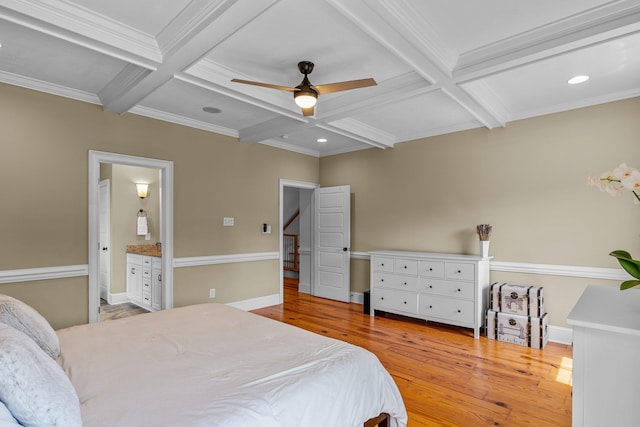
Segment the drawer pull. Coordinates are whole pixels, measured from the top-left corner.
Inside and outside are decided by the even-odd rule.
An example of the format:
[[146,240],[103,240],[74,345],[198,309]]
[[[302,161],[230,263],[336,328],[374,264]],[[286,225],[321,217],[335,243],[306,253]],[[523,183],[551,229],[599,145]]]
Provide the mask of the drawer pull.
[[457,289],[458,292],[461,292],[461,289]]
[[434,287],[431,285],[429,285],[429,288],[431,289]]
[[429,305],[429,309],[432,309],[433,308],[432,305]]
[[406,265],[402,268],[407,269],[407,266]]
[[457,273],[460,274],[461,272],[461,270],[457,270]]
[[381,266],[384,266],[386,264],[382,263],[381,262]]
[[456,311],[459,313],[461,313],[461,310],[459,309]]
[[407,301],[404,301],[405,306],[407,303]]
[[131,274],[135,274],[135,268],[131,268]]
[[379,298],[382,300],[384,300],[384,297]]
[[402,283],[406,286],[407,286],[407,282]]

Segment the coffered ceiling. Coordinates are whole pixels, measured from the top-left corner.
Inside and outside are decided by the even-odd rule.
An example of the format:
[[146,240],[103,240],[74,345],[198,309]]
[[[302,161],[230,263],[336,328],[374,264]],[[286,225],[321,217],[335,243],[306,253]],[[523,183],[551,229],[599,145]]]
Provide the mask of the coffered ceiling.
[[[384,149],[409,140],[480,127],[491,129],[508,125],[510,121],[623,99],[640,96],[640,0],[613,1],[587,0],[243,0],[0,0],[0,81],[100,105],[115,113],[138,114],[239,138],[239,143],[262,143],[316,156],[323,156],[374,147]],[[316,63],[310,78],[314,85],[373,77],[377,86],[320,95],[314,116],[304,117],[288,92],[230,82],[235,78],[295,87],[302,79],[296,64],[304,59]],[[570,86],[566,81],[580,73],[591,78],[585,83]]]

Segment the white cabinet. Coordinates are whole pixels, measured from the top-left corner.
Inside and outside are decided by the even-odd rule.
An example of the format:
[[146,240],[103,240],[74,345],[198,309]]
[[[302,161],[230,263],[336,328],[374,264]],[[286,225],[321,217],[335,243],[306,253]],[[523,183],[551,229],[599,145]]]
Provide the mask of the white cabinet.
[[134,254],[126,254],[127,282],[127,297],[133,302],[140,305],[142,301],[142,282],[143,278],[142,271],[142,256]]
[[591,427],[610,426],[623,427],[638,426],[640,418],[640,406],[637,401],[640,394],[640,370],[636,367],[640,356],[640,292],[636,290],[621,291],[617,288],[589,285],[567,318],[567,323],[573,326],[573,358],[572,377],[573,381],[572,402],[572,426],[577,427]]
[[153,310],[161,310],[162,292],[162,273],[161,258],[156,257],[152,257],[152,268],[151,291],[151,306]]
[[127,253],[127,295],[130,301],[145,308],[155,310],[160,310],[162,290],[161,285],[161,258],[157,257],[131,253]]
[[489,287],[489,271],[490,259],[477,256],[434,253],[395,251],[371,251],[371,316],[378,310],[438,322],[450,324],[474,329],[474,337],[478,339],[487,307]]

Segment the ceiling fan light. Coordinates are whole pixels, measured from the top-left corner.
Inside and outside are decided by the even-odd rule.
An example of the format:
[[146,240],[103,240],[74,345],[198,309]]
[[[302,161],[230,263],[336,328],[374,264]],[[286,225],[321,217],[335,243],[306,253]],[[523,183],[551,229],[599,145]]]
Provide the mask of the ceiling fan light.
[[300,91],[298,92],[294,92],[294,99],[296,104],[301,108],[309,108],[315,106],[317,99],[317,95],[312,92],[308,92]]

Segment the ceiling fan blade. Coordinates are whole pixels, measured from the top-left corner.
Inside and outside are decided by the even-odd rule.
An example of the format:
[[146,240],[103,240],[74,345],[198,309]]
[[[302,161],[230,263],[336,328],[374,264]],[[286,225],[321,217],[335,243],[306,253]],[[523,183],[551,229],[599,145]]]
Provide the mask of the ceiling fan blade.
[[230,81],[234,82],[251,85],[259,86],[269,88],[286,91],[290,92],[294,92],[298,90],[298,89],[290,87],[283,86],[265,83],[251,81],[238,79],[233,79]]
[[303,116],[313,116],[314,114],[314,106],[306,108],[302,108]]
[[321,85],[313,86],[314,89],[320,94],[324,94],[337,92],[366,87],[373,86],[377,85],[376,81],[372,78],[365,79],[355,80]]

